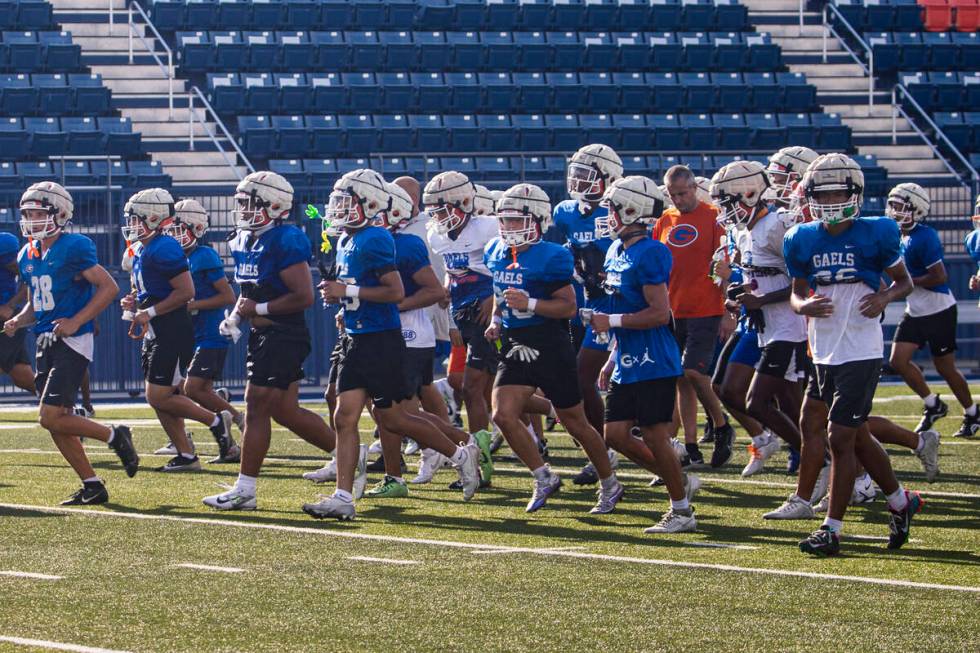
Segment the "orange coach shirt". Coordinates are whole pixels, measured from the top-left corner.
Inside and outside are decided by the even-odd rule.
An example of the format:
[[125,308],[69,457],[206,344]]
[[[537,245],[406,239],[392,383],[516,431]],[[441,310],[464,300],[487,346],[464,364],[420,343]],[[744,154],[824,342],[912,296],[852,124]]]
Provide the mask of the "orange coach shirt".
[[714,284],[709,275],[712,258],[721,241],[724,230],[716,221],[718,210],[708,203],[700,202],[696,209],[690,213],[682,215],[676,208],[667,209],[653,228],[652,237],[662,242],[670,249],[673,259],[668,291],[672,311],[675,318],[690,318],[720,316],[724,311],[724,298],[722,289]]

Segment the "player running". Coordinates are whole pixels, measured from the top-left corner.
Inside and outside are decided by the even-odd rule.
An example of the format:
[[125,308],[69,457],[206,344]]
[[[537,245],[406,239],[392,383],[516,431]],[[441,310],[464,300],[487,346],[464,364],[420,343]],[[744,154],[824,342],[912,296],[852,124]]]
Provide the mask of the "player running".
[[[827,516],[820,528],[799,543],[801,551],[822,557],[839,553],[842,520],[853,490],[856,464],[859,460],[886,494],[891,514],[889,548],[900,548],[908,539],[911,521],[923,503],[917,492],[906,492],[895,477],[886,453],[870,434],[867,423],[882,364],[883,338],[879,317],[889,302],[907,296],[913,288],[901,256],[899,231],[895,222],[886,218],[859,218],[865,179],[858,164],[844,154],[828,154],[816,158],[802,180],[813,222],[795,225],[784,237],[784,256],[793,284],[791,303],[795,311],[808,317],[809,343],[816,369],[809,393],[817,395],[823,403],[813,402],[811,410],[803,410],[802,431],[817,434],[826,423],[832,452],[830,502]],[[887,272],[893,283],[881,290],[881,276]],[[803,461],[812,440],[804,438]]]
[[132,477],[138,472],[139,458],[133,446],[130,430],[126,425],[107,426],[73,413],[73,407],[83,377],[94,354],[94,319],[109,306],[118,292],[118,286],[97,260],[95,245],[87,236],[64,232],[73,215],[73,198],[62,186],[53,182],[40,182],[29,187],[20,199],[20,230],[27,241],[17,256],[20,277],[29,287],[26,303],[19,313],[4,322],[4,335],[12,339],[20,329],[33,325],[36,336],[36,391],[39,395],[39,422],[51,435],[60,452],[82,481],[83,486],[61,505],[94,505],[109,501],[108,491],[88,460],[80,438],[91,438],[105,442],[119,457],[128,476]]
[[[12,233],[2,232],[0,236],[0,321],[5,322],[13,317],[23,306],[27,298],[28,290],[26,285],[20,277],[17,259],[21,246],[16,236]],[[0,371],[8,375],[16,386],[36,396],[34,374],[25,347],[26,330],[17,330],[11,337],[0,332]]]
[[293,200],[293,188],[284,178],[274,172],[260,171],[248,175],[238,184],[234,198],[237,233],[229,244],[235,264],[235,278],[241,294],[233,310],[219,326],[219,333],[238,341],[242,319],[250,321],[247,349],[247,363],[245,427],[242,436],[240,472],[234,486],[221,494],[205,497],[202,503],[217,510],[255,510],[257,479],[270,444],[272,419],[322,451],[333,452],[335,441],[334,433],[319,415],[300,406],[298,396],[299,381],[304,378],[303,364],[311,350],[311,339],[303,312],[315,302],[310,266],[312,247],[305,233],[294,225],[287,223]]

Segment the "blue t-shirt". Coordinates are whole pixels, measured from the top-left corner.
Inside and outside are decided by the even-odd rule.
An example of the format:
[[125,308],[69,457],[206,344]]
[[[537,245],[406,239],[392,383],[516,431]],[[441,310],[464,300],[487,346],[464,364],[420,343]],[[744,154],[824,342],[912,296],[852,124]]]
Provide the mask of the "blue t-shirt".
[[16,263],[18,253],[21,247],[19,240],[15,235],[7,232],[0,232],[0,303],[7,303],[16,293],[18,288],[17,273],[8,269],[11,263]]
[[[342,283],[356,285],[360,287],[376,287],[380,285],[380,277],[398,269],[395,250],[395,241],[388,231],[380,227],[368,226],[341,236],[338,243],[336,264],[338,275],[337,280]],[[343,298],[345,328],[349,334],[371,333],[400,328],[401,324],[396,304],[364,301],[359,298]]]
[[[30,244],[24,246],[17,257],[21,276],[30,289],[36,321],[33,330],[36,335],[54,330],[53,320],[72,317],[85,307],[94,294],[94,287],[80,274],[98,264],[95,245],[87,236],[71,233],[62,233],[42,256],[32,253]],[[81,326],[75,335],[81,335],[93,332],[93,320]],[[34,242],[35,251],[40,251],[40,242]]]
[[[609,213],[606,208],[598,206],[587,216],[583,216],[576,200],[565,200],[556,205],[553,211],[554,228],[564,241],[568,243],[572,249],[580,253],[589,248],[595,248],[597,254],[596,258],[597,262],[601,262],[613,241],[609,238],[597,238],[595,231],[595,218],[605,216]],[[586,300],[584,286],[576,280],[574,284],[578,305],[598,310],[602,310],[605,297],[596,297]],[[579,324],[579,319],[577,314],[572,322]],[[602,270],[594,270],[598,273]]]
[[784,255],[789,275],[794,278],[806,278],[813,290],[819,285],[862,282],[874,291],[879,289],[882,275],[885,270],[901,260],[901,240],[899,228],[893,219],[883,217],[863,217],[854,220],[850,228],[837,236],[832,236],[821,222],[813,222],[794,225],[784,236]]
[[[668,284],[673,259],[667,246],[656,240],[643,238],[624,250],[622,241],[616,241],[608,250],[605,264],[607,293],[609,293],[607,309],[610,314],[625,314],[641,311],[649,307],[643,292],[643,286]],[[668,324],[648,329],[636,329],[616,328],[611,330],[617,341],[615,365],[611,380],[619,384],[627,384],[660,378],[680,376],[681,372],[680,350]]]
[[169,281],[189,269],[186,255],[177,241],[169,235],[159,234],[143,244],[134,257],[132,277],[137,294],[137,300],[142,305],[148,301],[152,304],[161,301],[171,294],[173,289]]
[[416,235],[397,232],[393,236],[396,253],[396,265],[401,277],[405,296],[409,297],[418,292],[419,287],[413,278],[417,272],[431,264],[428,249],[424,241]]
[[[205,245],[198,245],[191,250],[187,257],[195,288],[195,300],[200,301],[214,297],[218,292],[214,285],[219,280],[225,278],[222,261],[214,249]],[[224,316],[224,308],[197,310],[193,318],[195,347],[205,349],[228,348],[228,339],[220,335],[218,328]]]
[[549,242],[539,242],[518,253],[516,267],[511,267],[514,263],[511,247],[503,242],[499,237],[487,243],[484,256],[485,264],[492,274],[496,304],[501,310],[503,328],[514,329],[549,323],[560,323],[561,321],[535,314],[531,311],[521,311],[508,308],[503,299],[503,292],[509,288],[523,289],[533,299],[548,299],[558,289],[571,284],[574,271],[573,257],[565,247]]
[[967,234],[964,243],[965,248],[968,254],[974,262],[980,265],[980,229],[976,229]]
[[[279,276],[282,271],[299,263],[309,263],[312,259],[312,247],[308,238],[302,230],[291,224],[278,224],[257,235],[251,231],[240,230],[228,244],[235,264],[235,282],[241,286],[241,295],[258,303],[268,302],[288,293],[289,289]],[[303,314],[299,313],[270,315],[269,319],[283,323],[303,323]]]
[[[910,276],[914,278],[927,274],[930,267],[938,262],[944,262],[944,251],[937,232],[929,226],[918,222],[908,234],[901,237],[901,252]],[[938,293],[948,294],[951,290],[946,283],[935,286],[921,289]]]

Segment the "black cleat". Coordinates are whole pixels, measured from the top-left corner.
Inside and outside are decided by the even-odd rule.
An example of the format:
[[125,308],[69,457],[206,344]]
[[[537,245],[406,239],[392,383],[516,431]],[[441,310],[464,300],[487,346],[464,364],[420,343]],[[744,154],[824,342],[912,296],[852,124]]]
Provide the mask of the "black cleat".
[[138,471],[140,460],[132,441],[131,431],[128,426],[122,425],[115,425],[111,427],[113,432],[112,442],[108,445],[117,455],[122,463],[128,477],[133,478]]
[[919,433],[932,429],[934,423],[948,414],[948,405],[937,396],[937,401],[935,406],[931,408],[926,406],[923,407],[923,416],[914,430]]
[[578,474],[574,477],[572,481],[574,485],[595,485],[599,480],[596,469],[591,462],[586,464]]
[[550,456],[547,441],[545,438],[541,437],[538,441],[538,451],[542,458],[546,463],[550,461]]
[[86,484],[67,499],[61,502],[61,505],[95,505],[107,503],[109,499],[109,495],[103,483],[99,482],[91,482]]
[[187,458],[179,454],[172,458],[163,466],[159,467],[156,471],[171,473],[176,473],[194,471],[199,471],[201,466],[199,457],[195,455],[191,458]]
[[[385,472],[385,464],[383,453],[374,461],[368,464],[366,468],[368,472]],[[400,467],[402,477],[408,470],[403,456],[401,457]]]
[[703,455],[696,443],[686,443],[685,446],[687,453],[687,460],[681,463],[683,469],[698,469],[706,467]]
[[[715,430],[713,422],[709,415],[706,421],[706,425],[704,434],[698,441],[699,444],[704,444],[713,443],[715,440]],[[727,414],[726,416],[726,424],[727,422]]]
[[896,549],[900,548],[908,541],[911,523],[913,516],[919,512],[924,502],[921,498],[918,492],[905,492],[908,502],[905,508],[901,511],[897,512],[890,510],[890,518],[889,525],[890,533],[887,548],[892,549]]
[[959,429],[953,436],[958,438],[967,437],[974,437],[980,429],[980,410],[976,416],[964,415],[962,423]]
[[717,468],[723,466],[731,459],[733,453],[732,447],[735,437],[735,432],[731,425],[726,421],[724,425],[713,429],[714,443],[714,447],[711,458],[711,468]]
[[228,388],[223,387],[219,387],[214,390],[215,394],[228,404],[231,400],[231,394]]
[[839,553],[840,547],[840,538],[838,534],[826,526],[822,526],[798,544],[801,552],[810,554],[819,557],[827,557]]

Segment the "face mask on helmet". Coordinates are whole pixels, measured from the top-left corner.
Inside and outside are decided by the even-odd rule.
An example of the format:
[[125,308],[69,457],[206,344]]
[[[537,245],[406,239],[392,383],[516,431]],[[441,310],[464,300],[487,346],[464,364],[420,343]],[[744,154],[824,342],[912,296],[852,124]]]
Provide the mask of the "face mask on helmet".
[[371,221],[367,216],[371,215],[373,219],[381,212],[386,211],[388,207],[380,206],[376,200],[362,200],[357,195],[345,190],[334,190],[329,197],[326,213],[326,218],[330,223],[330,229],[342,229],[355,230],[369,225]]
[[971,219],[975,229],[980,229],[980,201],[975,206],[973,215]]
[[56,223],[54,215],[55,208],[51,206],[45,207],[39,202],[30,202],[21,205],[20,210],[21,215],[20,226],[22,235],[26,238],[41,240],[51,237],[58,233],[62,229]]
[[267,203],[253,193],[253,194],[244,193],[240,192],[235,194],[236,207],[234,214],[237,228],[242,230],[253,231],[260,229],[272,222],[266,211]]
[[426,207],[426,210],[430,218],[430,223],[438,233],[446,234],[462,226],[465,221],[467,216],[459,207],[447,204],[437,204]]
[[542,238],[540,223],[534,216],[516,211],[509,210],[497,214],[500,236],[504,243],[512,247],[519,247],[536,243]]
[[774,201],[784,206],[789,206],[793,193],[801,178],[798,172],[787,171],[783,165],[773,162],[771,162],[767,168],[767,172],[770,182],[770,188],[768,188],[764,196],[767,201]]
[[831,225],[854,219],[858,216],[860,207],[858,203],[859,193],[850,194],[847,200],[840,201],[830,201],[825,197],[821,198],[817,196],[835,191],[829,190],[811,191],[805,195],[808,208],[813,220],[819,221]]
[[726,193],[722,192],[712,197],[713,201],[715,205],[719,207],[720,211],[717,219],[719,223],[739,229],[745,228],[752,215],[752,209],[748,207],[736,198]]
[[885,212],[886,216],[896,221],[900,227],[908,229],[915,224],[914,208],[910,202],[906,202],[901,199],[896,197],[888,198]]
[[573,162],[568,167],[566,179],[568,195],[574,199],[594,202],[600,200],[604,191],[604,182],[599,172],[594,166]]
[[194,235],[192,230],[186,225],[177,221],[173,221],[163,226],[163,233],[172,237],[180,244],[183,249],[188,249],[197,243],[197,239]]
[[[636,223],[636,219],[626,222],[622,214],[623,210],[623,205],[618,205],[608,198],[604,198],[599,205],[607,209],[607,215],[595,218],[595,233],[597,238],[603,238],[618,239],[626,228]],[[627,213],[633,209],[626,209]]]
[[125,222],[121,230],[125,240],[129,243],[140,241],[150,236],[152,232],[147,226],[143,217],[134,213],[127,213],[123,216]]

